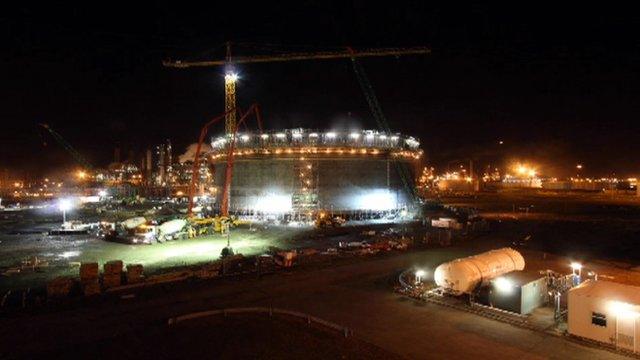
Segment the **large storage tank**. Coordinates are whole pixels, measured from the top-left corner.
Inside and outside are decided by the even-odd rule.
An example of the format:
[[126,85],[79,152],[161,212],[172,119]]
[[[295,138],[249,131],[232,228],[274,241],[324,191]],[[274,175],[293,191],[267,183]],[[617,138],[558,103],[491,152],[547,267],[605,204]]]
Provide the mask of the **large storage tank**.
[[492,279],[512,271],[519,271],[524,269],[525,263],[524,259],[518,251],[510,248],[503,248],[464,258],[455,260],[442,264],[436,268],[434,275],[434,279],[437,285],[442,287],[456,294],[471,293],[480,284],[484,281]]
[[[402,173],[407,177],[408,186],[412,184],[422,151],[416,138],[396,133],[386,133],[370,130],[348,132],[344,131],[321,132],[305,129],[288,129],[277,132],[259,134],[246,132],[238,134],[235,145],[233,175],[231,184],[229,209],[232,213],[248,215],[258,213],[266,214],[307,213],[311,211],[326,210],[344,213],[362,211],[370,213],[392,211],[411,206],[411,195],[403,182]],[[214,170],[214,183],[218,190],[215,194],[217,204],[221,203],[222,189],[225,182],[229,139],[228,135],[214,138],[212,142],[212,150],[208,155]]]

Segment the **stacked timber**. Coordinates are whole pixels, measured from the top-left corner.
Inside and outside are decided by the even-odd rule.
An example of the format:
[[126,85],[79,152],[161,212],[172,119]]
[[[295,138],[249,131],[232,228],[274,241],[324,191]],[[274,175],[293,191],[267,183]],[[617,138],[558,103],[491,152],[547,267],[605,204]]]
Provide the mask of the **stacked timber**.
[[80,266],[80,283],[83,294],[86,296],[96,295],[100,293],[99,274],[99,268],[98,263],[82,263]]
[[69,296],[73,288],[74,284],[74,279],[70,277],[63,276],[55,278],[47,283],[47,297],[51,299],[54,298],[60,298]]
[[196,275],[193,270],[187,269],[176,271],[159,274],[149,276],[146,280],[146,284],[162,283],[178,281],[187,279]]
[[275,259],[276,264],[285,268],[293,266],[294,260],[296,256],[297,255],[295,251],[283,251],[277,253]]
[[134,284],[142,282],[144,280],[143,269],[143,265],[141,264],[129,264],[126,268],[127,270],[126,275],[128,284]]
[[103,284],[104,288],[109,288],[116,287],[121,285],[121,281],[123,269],[123,262],[120,260],[116,260],[114,261],[110,261],[104,264]]
[[224,257],[222,260],[222,274],[224,275],[232,273],[238,273],[242,271],[242,265],[245,257],[241,254],[237,254],[230,256]]
[[222,266],[221,262],[217,261],[209,264],[203,265],[199,270],[196,275],[197,277],[205,279],[212,278],[216,277],[220,275],[221,268]]

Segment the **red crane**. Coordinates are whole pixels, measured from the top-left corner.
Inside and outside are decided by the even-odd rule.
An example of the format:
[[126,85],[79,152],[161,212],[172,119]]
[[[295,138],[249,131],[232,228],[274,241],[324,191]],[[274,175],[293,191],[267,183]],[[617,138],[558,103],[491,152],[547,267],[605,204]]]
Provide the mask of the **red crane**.
[[[230,134],[230,140],[227,151],[227,160],[225,174],[225,180],[221,204],[221,216],[228,216],[230,188],[233,174],[233,165],[236,136],[238,127],[243,124],[250,114],[255,113],[256,119],[260,133],[262,134],[262,123],[258,104],[254,103],[244,114],[238,109],[241,116],[232,132]],[[236,109],[232,109],[214,118],[205,124],[201,129],[194,157],[192,175],[188,193],[189,200],[188,211],[187,213],[190,218],[193,214],[193,210],[195,190],[199,179],[200,159],[201,148],[207,134],[210,126],[225,118],[230,111],[235,113]]]

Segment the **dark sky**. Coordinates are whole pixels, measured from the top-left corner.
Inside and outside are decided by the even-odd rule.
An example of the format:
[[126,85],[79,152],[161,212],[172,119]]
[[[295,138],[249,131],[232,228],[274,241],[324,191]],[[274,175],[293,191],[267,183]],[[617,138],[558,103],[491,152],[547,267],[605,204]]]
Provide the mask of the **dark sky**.
[[[162,67],[162,59],[200,59],[224,57],[223,42],[236,41],[235,53],[248,55],[280,50],[323,50],[347,45],[362,47],[430,46],[432,55],[361,60],[393,129],[419,137],[430,161],[444,167],[449,161],[474,157],[478,164],[512,159],[533,160],[553,175],[570,175],[577,162],[584,164],[587,175],[640,174],[640,58],[640,18],[632,8],[581,5],[564,8],[542,2],[487,8],[479,6],[442,7],[416,2],[335,1],[253,2],[227,6],[221,1],[205,5],[175,1],[141,5],[132,1],[125,3],[112,2],[5,6],[0,14],[0,36],[5,36],[0,54],[0,168],[27,169],[32,173],[73,166],[73,159],[36,125],[46,121],[97,166],[105,166],[113,157],[113,147],[138,151],[169,137],[179,152],[196,139],[202,123],[223,111],[222,68],[177,70]],[[241,106],[260,102],[267,127],[330,127],[351,122],[362,128],[376,128],[349,61],[343,60],[240,65],[239,101]]]

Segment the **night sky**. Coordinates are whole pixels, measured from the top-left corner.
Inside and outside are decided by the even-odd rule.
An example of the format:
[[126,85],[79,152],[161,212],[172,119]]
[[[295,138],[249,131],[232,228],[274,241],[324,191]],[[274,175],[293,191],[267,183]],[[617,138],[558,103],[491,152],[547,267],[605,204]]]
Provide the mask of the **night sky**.
[[[585,7],[586,1],[565,9],[542,2],[487,8],[478,6],[445,8],[420,1],[406,3],[398,2],[343,1],[253,2],[227,7],[220,1],[207,6],[175,1],[156,4],[85,2],[74,5],[11,5],[0,12],[0,33],[3,39],[0,57],[0,169],[25,170],[30,174],[41,174],[74,166],[73,159],[36,124],[47,122],[97,166],[106,166],[113,158],[113,148],[119,146],[125,159],[130,150],[139,152],[169,137],[179,153],[197,138],[201,123],[223,112],[223,68],[171,69],[162,67],[162,59],[222,59],[226,40],[236,43],[234,50],[239,55],[263,54],[277,51],[336,49],[347,44],[357,48],[376,47],[431,46],[432,55],[361,59],[392,129],[419,137],[430,163],[443,168],[451,161],[475,158],[476,166],[528,159],[540,164],[543,174],[570,176],[579,162],[587,175],[640,175],[640,44],[640,17],[630,8]],[[376,128],[348,59],[310,61],[237,66],[241,77],[238,87],[240,107],[259,102],[267,128],[292,127],[329,128],[344,126],[355,128]]]

